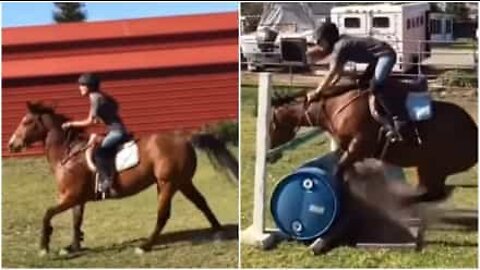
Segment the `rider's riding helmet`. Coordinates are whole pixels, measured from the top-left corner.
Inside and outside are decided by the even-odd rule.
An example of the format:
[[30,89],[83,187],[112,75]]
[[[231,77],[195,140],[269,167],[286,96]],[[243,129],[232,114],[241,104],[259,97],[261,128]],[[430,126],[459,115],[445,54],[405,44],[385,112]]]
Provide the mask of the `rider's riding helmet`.
[[100,85],[100,81],[99,77],[95,74],[91,73],[86,73],[84,74],[83,74],[79,77],[78,82],[80,85],[84,85],[88,86],[90,91],[96,91],[99,89]]
[[318,45],[322,46],[326,50],[330,53],[333,49],[334,44],[339,40],[339,31],[337,27],[334,23],[326,22],[325,22],[316,29],[315,33],[315,37]]

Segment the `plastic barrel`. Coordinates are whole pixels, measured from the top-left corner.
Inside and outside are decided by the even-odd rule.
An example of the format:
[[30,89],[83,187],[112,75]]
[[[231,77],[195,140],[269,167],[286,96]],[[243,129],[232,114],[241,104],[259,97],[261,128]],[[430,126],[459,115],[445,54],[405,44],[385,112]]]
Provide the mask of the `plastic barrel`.
[[319,237],[326,233],[333,225],[340,212],[340,186],[336,179],[334,179],[333,170],[338,159],[332,152],[326,155],[308,162],[291,174],[283,178],[274,189],[271,199],[271,210],[273,218],[278,228],[285,234],[295,239],[302,240],[311,240]]

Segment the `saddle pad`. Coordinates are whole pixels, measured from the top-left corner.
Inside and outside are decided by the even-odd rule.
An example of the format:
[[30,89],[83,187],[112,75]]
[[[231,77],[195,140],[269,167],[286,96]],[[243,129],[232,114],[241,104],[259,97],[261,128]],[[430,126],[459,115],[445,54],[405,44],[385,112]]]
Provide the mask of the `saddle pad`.
[[138,146],[135,141],[129,141],[122,145],[116,155],[115,160],[115,165],[117,172],[120,172],[127,169],[131,168],[135,166],[139,163],[139,159]]
[[433,114],[432,109],[432,98],[428,92],[409,92],[406,99],[406,107],[410,120],[415,122],[418,121],[422,121],[427,120],[431,118]]

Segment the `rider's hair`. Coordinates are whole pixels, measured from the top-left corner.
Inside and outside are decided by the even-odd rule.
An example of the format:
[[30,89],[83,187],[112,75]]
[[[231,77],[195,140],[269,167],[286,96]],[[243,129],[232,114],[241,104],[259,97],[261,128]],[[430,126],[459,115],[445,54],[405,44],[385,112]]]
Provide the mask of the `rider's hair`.
[[88,87],[89,92],[98,92],[100,89],[100,79],[96,74],[92,73],[84,73],[79,77],[78,82],[80,85],[84,85]]
[[330,53],[332,51],[335,44],[339,39],[340,35],[337,26],[333,23],[329,22],[325,22],[317,28],[316,33],[316,39],[317,45],[321,45],[324,49]]

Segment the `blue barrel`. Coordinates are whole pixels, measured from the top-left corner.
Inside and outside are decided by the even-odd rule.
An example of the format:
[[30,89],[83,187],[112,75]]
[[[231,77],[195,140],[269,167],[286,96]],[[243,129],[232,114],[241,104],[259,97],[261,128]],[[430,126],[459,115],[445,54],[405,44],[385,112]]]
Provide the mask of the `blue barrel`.
[[319,237],[326,233],[334,223],[340,212],[340,184],[334,179],[333,172],[338,160],[336,153],[330,153],[319,158],[309,161],[291,174],[283,178],[275,187],[271,199],[271,210],[273,218],[278,228],[285,234],[295,239],[302,240],[311,240]]

